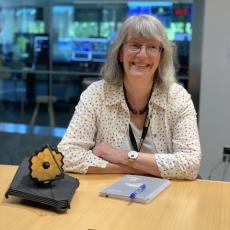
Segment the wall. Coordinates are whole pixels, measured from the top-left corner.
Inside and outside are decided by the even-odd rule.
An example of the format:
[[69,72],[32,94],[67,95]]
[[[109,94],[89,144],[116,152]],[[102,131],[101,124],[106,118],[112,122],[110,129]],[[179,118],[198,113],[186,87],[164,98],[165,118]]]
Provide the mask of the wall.
[[[209,175],[210,171],[221,159],[224,145],[230,145],[230,28],[229,24],[230,20],[230,0],[222,0],[218,1],[214,0],[206,0],[205,2],[204,13],[202,51],[201,63],[202,61],[201,73],[199,119],[199,127],[203,157],[201,172],[201,176],[206,177]],[[225,165],[221,164],[213,173],[212,179],[222,179]],[[225,180],[230,181],[230,166],[226,174]]]

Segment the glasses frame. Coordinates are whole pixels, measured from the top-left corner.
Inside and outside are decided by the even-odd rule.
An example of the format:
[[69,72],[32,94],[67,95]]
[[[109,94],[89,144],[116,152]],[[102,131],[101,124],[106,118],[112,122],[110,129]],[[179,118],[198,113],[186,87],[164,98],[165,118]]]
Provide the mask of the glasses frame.
[[145,48],[145,50],[147,54],[152,56],[156,56],[162,52],[163,50],[163,48],[161,47],[156,47],[152,44],[145,44],[133,41],[126,41],[125,44],[129,52],[135,53],[135,54],[140,53],[140,52],[144,46]]

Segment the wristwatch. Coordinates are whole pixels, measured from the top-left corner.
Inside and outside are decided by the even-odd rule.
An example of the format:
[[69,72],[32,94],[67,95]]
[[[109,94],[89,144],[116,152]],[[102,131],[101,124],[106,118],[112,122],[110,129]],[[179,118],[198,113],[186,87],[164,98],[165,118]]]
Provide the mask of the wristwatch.
[[134,151],[129,151],[128,154],[128,165],[131,166],[132,166],[137,159],[138,157],[138,152]]

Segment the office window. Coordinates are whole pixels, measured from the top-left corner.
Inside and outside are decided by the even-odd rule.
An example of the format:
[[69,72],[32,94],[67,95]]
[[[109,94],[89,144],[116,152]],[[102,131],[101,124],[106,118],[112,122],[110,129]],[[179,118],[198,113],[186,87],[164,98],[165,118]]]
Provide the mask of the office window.
[[[168,35],[171,41],[176,44],[179,63],[178,79],[183,81],[185,88],[188,80],[189,48],[192,37],[192,3],[181,3],[170,1],[126,1],[119,3],[108,1],[102,4],[98,4],[96,0],[94,4],[89,3],[82,1],[71,1],[53,0],[45,1],[36,0],[32,1],[13,1],[0,3],[0,102],[12,104],[15,103],[20,107],[20,112],[29,107],[30,116],[27,117],[23,115],[20,120],[16,112],[14,118],[10,116],[0,116],[0,121],[12,121],[17,120],[21,123],[30,123],[31,113],[33,110],[38,96],[55,96],[54,102],[55,110],[60,113],[59,108],[63,104],[72,111],[77,102],[80,94],[83,88],[82,83],[85,77],[97,78],[102,64],[106,61],[108,50],[124,20],[127,16],[145,13],[154,15],[160,19],[165,26]],[[58,119],[56,126],[67,126],[68,122],[67,117],[66,120]]]

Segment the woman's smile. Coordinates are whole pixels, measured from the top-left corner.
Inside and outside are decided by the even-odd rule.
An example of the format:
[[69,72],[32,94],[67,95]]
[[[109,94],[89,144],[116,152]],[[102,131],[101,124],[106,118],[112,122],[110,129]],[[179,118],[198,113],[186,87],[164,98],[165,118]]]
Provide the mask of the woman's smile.
[[125,68],[126,70],[126,75],[130,76],[131,77],[135,77],[151,76],[149,75],[153,76],[156,68],[156,64],[155,66],[154,63],[150,63],[135,61],[131,61],[129,65],[126,64]]
[[143,64],[132,62],[132,66],[133,64],[134,66],[142,68],[149,67],[149,64]]

